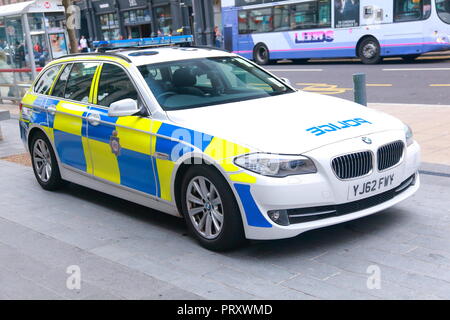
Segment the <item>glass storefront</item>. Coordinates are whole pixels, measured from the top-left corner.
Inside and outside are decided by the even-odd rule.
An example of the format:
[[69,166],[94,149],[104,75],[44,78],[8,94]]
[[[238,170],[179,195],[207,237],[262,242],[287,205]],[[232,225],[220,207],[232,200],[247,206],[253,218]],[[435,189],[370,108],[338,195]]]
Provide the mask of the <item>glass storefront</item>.
[[103,14],[99,15],[100,25],[102,33],[104,40],[116,40],[120,38],[120,36],[119,21],[116,13],[109,13],[107,14]]
[[151,21],[150,12],[148,9],[135,9],[137,10],[132,10],[126,11],[123,13],[124,21],[125,24],[135,24],[148,23]]
[[170,7],[169,5],[164,5],[166,6],[161,6],[154,8],[155,12],[156,20],[157,34],[160,35],[167,35],[172,34],[173,30],[172,29],[172,17]]

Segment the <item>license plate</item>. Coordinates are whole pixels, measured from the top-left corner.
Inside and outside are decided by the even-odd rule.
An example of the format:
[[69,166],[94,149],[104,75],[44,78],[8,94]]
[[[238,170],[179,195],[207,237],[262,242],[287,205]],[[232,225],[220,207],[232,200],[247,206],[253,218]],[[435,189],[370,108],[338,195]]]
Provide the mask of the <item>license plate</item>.
[[357,184],[350,184],[348,192],[348,200],[353,199],[364,198],[389,190],[394,184],[394,173],[386,174],[386,175],[371,179],[364,182],[361,182]]

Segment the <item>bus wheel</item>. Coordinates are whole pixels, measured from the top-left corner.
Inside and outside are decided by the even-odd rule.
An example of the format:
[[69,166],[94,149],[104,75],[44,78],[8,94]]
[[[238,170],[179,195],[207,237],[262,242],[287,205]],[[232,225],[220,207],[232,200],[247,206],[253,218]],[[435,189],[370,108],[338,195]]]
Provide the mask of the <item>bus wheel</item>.
[[364,64],[376,64],[380,62],[382,58],[381,59],[380,50],[380,46],[378,42],[375,38],[371,37],[366,37],[360,44],[358,48],[358,55],[361,60]]
[[260,43],[255,46],[253,56],[255,62],[260,65],[266,65],[270,63],[270,60],[269,51],[266,45],[262,43]]
[[416,58],[417,58],[421,55],[404,55],[406,56],[402,56],[402,58],[405,62],[410,63],[411,63],[415,62]]

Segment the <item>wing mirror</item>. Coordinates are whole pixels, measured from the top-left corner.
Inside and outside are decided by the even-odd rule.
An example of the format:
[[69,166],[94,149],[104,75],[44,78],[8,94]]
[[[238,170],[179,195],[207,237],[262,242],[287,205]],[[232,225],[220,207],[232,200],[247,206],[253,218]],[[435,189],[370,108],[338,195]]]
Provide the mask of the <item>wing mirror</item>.
[[281,77],[280,79],[286,84],[289,86],[293,86],[292,85],[289,79],[287,78]]
[[126,99],[120,100],[112,103],[109,108],[108,112],[108,116],[113,117],[119,117],[135,115],[136,113],[140,112],[140,110],[136,101],[132,99],[128,98]]

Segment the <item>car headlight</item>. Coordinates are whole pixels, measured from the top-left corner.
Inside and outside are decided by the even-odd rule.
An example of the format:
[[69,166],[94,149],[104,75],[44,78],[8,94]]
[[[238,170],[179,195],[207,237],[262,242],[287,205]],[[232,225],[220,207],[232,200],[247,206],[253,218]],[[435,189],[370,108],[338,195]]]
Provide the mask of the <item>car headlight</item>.
[[284,177],[292,175],[309,174],[318,172],[312,160],[304,156],[292,155],[285,155],[265,153],[253,153],[240,156],[235,158],[234,162],[237,166],[262,175],[276,177]]
[[405,134],[405,138],[407,146],[410,146],[414,142],[412,129],[409,126],[405,124],[404,127]]

